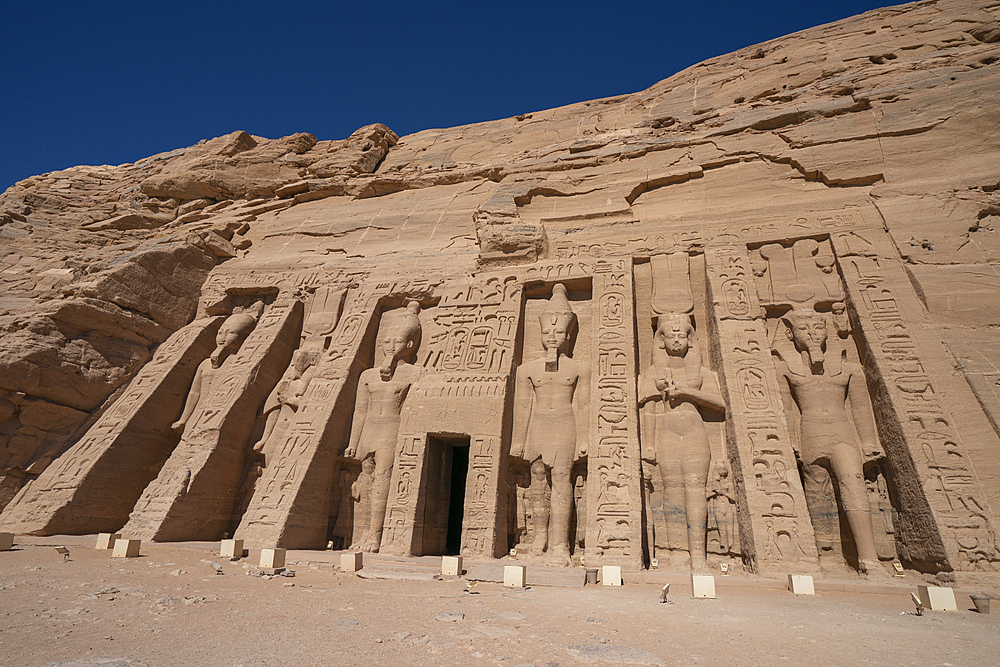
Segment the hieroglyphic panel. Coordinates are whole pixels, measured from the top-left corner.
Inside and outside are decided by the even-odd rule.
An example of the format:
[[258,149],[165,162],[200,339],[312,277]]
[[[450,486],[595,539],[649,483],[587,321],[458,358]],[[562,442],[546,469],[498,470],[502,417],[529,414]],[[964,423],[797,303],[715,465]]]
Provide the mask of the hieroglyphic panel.
[[223,318],[215,317],[195,321],[179,330],[158,347],[151,361],[142,368],[123,393],[83,436],[10,503],[2,516],[3,524],[22,532],[66,533],[116,531],[123,525],[140,494],[166,460],[175,442],[167,427],[179,413],[197,366],[213,350],[216,332]]
[[877,420],[889,462],[896,471],[897,485],[910,474],[916,474],[923,493],[907,493],[907,501],[900,509],[901,555],[909,559],[927,561],[948,561],[942,567],[959,570],[996,569],[1000,560],[991,513],[952,414],[948,410],[938,381],[929,366],[925,348],[913,323],[917,317],[925,317],[900,263],[892,258],[885,234],[874,232],[863,235],[849,233],[833,235],[832,242],[840,264],[850,302],[856,310],[863,338],[880,376],[886,400],[877,402]]
[[596,362],[592,376],[591,421],[588,455],[589,516],[586,541],[586,564],[618,564],[634,569],[642,566],[642,518],[641,479],[636,399],[635,336],[632,261],[628,258],[595,262],[593,278],[593,300],[597,307],[593,326],[593,358]]
[[426,436],[404,435],[401,439],[401,443],[393,469],[380,552],[404,555],[411,553],[416,522],[422,515],[419,504],[422,478],[425,466]]
[[714,327],[717,333],[721,385],[729,406],[727,425],[727,444],[736,489],[740,520],[740,537],[745,559],[752,570],[759,567],[771,569],[790,563],[815,565],[818,558],[813,532],[781,403],[778,383],[752,277],[749,257],[745,246],[710,246],[705,252]]
[[462,540],[462,554],[494,556],[496,551],[498,502],[499,498],[497,466],[500,450],[500,437],[496,435],[477,435],[471,438],[470,447],[469,470],[466,492]]
[[[398,286],[381,283],[375,286],[349,292],[342,316],[332,334],[330,348],[326,351],[274,456],[274,462],[267,465],[236,533],[249,544],[262,547],[279,546],[290,548],[320,548],[326,544],[329,505],[335,467],[336,443],[331,431],[348,427],[348,415],[353,393],[343,391],[351,376],[357,378],[362,366],[358,352],[365,334],[376,314],[379,299]],[[343,414],[342,423],[332,424],[335,411]]]

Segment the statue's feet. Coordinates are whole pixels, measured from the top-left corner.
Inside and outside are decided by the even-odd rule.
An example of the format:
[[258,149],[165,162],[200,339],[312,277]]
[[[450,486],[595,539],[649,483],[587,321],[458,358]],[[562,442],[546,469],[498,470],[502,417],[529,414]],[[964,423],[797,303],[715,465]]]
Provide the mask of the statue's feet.
[[691,561],[691,569],[692,573],[703,574],[707,574],[711,573],[711,569],[707,561],[703,558],[693,558]]
[[362,543],[360,550],[367,553],[378,553],[380,546],[380,538],[369,538]]
[[528,549],[528,553],[533,556],[540,556],[544,554],[547,545],[545,541],[541,540],[535,540]]
[[859,560],[859,570],[861,574],[869,576],[877,575],[885,572],[884,569],[878,560]]
[[572,567],[573,565],[568,546],[564,545],[553,546],[551,550],[546,564],[550,566],[563,567]]

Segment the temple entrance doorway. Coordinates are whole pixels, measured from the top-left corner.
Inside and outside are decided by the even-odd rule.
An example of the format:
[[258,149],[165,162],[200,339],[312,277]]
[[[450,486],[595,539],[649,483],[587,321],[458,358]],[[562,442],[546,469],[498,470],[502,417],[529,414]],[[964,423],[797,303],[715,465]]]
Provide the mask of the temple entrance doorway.
[[466,489],[469,465],[470,437],[463,435],[429,435],[426,442],[426,495],[423,510],[422,554],[427,555],[457,555],[461,551]]

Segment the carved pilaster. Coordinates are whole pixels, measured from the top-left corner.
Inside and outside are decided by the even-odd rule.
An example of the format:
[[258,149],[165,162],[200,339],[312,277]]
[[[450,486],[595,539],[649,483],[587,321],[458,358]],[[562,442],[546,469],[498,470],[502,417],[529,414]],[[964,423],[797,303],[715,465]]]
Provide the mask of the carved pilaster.
[[591,425],[588,455],[588,520],[585,557],[587,565],[616,564],[633,570],[642,567],[642,499],[636,392],[634,295],[632,265],[630,257],[594,264],[593,301],[597,308],[593,326],[593,360],[591,403]]
[[711,246],[705,249],[712,322],[718,345],[714,346],[723,393],[729,408],[726,425],[728,450],[736,488],[741,543],[749,569],[777,569],[794,564],[799,570],[816,568],[818,558],[813,532],[784,413],[764,321],[760,318],[760,307],[745,246]]
[[[873,401],[879,433],[894,477],[899,506],[899,537],[896,543],[901,557],[927,570],[994,570],[1000,563],[992,514],[951,411],[962,396],[946,396],[943,377],[951,369],[941,362],[949,358],[939,339],[922,335],[927,316],[886,234],[880,231],[867,231],[862,234],[849,232],[834,234],[831,240],[840,265],[849,302],[861,334],[870,378],[874,379]],[[974,402],[971,391],[963,399]]]
[[329,513],[340,435],[350,429],[350,417],[357,377],[365,365],[359,354],[363,339],[377,313],[377,304],[384,291],[368,291],[349,293],[344,312],[332,334],[332,341],[304,395],[293,422],[287,428],[273,458],[266,467],[235,535],[254,547],[323,548],[327,540]]

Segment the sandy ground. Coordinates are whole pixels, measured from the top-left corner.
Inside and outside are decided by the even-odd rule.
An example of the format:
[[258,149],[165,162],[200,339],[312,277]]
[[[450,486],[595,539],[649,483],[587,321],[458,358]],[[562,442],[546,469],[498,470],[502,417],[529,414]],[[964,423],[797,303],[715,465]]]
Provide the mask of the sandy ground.
[[[305,565],[290,565],[296,576],[267,579],[247,575],[246,562],[219,560],[208,550],[143,544],[143,557],[114,560],[109,552],[73,545],[68,563],[50,546],[24,544],[0,555],[0,663],[15,665],[250,665],[375,664],[437,665],[712,664],[835,664],[994,665],[1000,663],[1000,614],[973,614],[969,598],[959,599],[959,613],[928,612],[918,618],[907,595],[824,592],[812,597],[797,597],[780,590],[720,589],[717,600],[692,600],[689,588],[672,585],[669,605],[658,603],[659,585],[635,582],[619,589],[607,587],[504,589],[498,584],[478,583],[469,594],[464,580],[418,581],[373,580]],[[224,573],[216,576],[211,561],[220,562]]]

